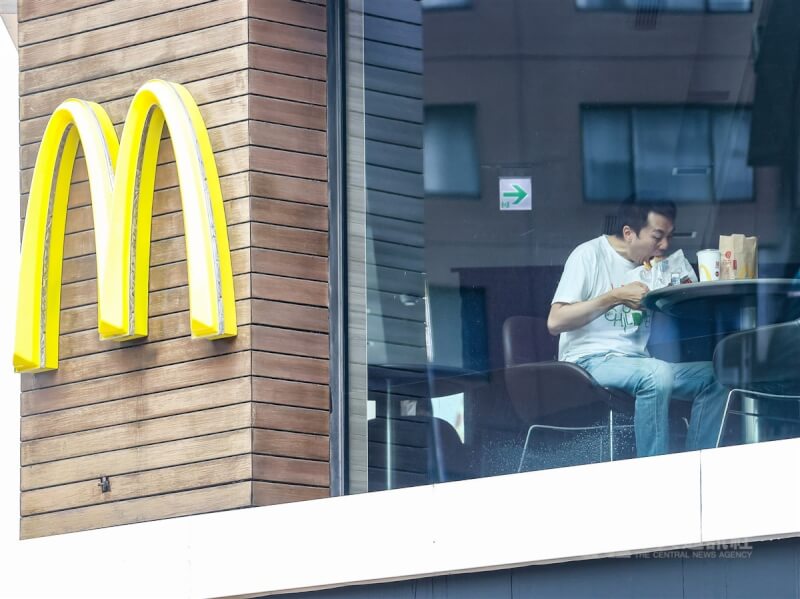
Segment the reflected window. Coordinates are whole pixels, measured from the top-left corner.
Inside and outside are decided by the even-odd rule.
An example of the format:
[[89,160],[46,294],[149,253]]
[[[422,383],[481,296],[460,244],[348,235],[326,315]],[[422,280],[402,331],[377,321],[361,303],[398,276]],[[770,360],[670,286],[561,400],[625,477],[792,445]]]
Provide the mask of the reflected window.
[[479,166],[475,124],[476,120],[475,107],[471,105],[425,106],[423,136],[424,188],[426,194],[441,195],[479,196]]
[[586,201],[617,201],[633,198],[640,200],[666,199],[684,203],[701,202],[748,201],[753,199],[753,173],[747,162],[747,151],[749,144],[750,112],[747,108],[675,107],[584,107],[582,115],[584,190]]
[[451,9],[468,8],[472,6],[472,0],[421,0],[422,7],[424,10],[435,9]]
[[685,12],[752,12],[752,0],[576,0],[576,7],[580,10],[615,11],[638,11]]

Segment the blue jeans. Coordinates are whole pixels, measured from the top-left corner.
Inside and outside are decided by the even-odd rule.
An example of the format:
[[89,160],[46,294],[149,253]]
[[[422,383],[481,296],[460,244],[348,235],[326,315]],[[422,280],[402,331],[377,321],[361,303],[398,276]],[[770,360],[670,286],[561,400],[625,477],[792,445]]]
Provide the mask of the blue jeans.
[[633,357],[610,354],[586,356],[576,363],[587,370],[600,385],[626,392],[635,397],[634,427],[638,457],[665,454],[669,452],[669,405],[672,398],[693,403],[686,443],[687,449],[692,450],[715,447],[728,391],[717,382],[710,362],[670,363],[653,358]]

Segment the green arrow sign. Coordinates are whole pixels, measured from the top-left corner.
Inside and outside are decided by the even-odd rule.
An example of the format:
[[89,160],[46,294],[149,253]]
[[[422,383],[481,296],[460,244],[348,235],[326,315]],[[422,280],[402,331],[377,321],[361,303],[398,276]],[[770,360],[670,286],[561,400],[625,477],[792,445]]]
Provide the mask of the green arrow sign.
[[516,205],[523,201],[527,196],[528,194],[523,188],[516,184],[511,185],[516,191],[503,192],[503,197],[510,198],[516,198],[512,205]]

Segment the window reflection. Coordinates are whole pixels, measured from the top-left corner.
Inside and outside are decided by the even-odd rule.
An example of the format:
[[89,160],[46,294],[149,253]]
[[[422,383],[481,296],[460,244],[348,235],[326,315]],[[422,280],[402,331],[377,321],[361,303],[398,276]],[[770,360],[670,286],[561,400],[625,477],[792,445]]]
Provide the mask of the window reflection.
[[[568,258],[582,243],[625,238],[620,203],[674,202],[678,209],[652,246],[667,238],[663,247],[630,254],[611,248],[635,270],[647,258],[680,250],[697,277],[699,250],[719,248],[720,235],[757,236],[758,279],[715,287],[700,282],[678,289],[698,298],[691,303],[667,301],[609,315],[629,327],[649,326],[646,352],[671,370],[663,372],[662,389],[674,384],[672,370],[699,363],[687,376],[690,383],[715,382],[714,413],[726,412],[724,428],[704,427],[704,443],[749,443],[800,435],[800,384],[790,351],[800,316],[800,191],[796,39],[800,39],[800,11],[793,1],[687,0],[473,1],[467,11],[422,10],[468,3],[364,0],[363,72],[363,158],[353,150],[351,175],[363,167],[364,208],[349,215],[363,225],[349,250],[366,264],[349,273],[352,297],[366,296],[363,318],[351,324],[352,344],[366,343],[363,379],[353,377],[350,398],[367,445],[353,463],[366,463],[366,476],[354,490],[379,489],[641,456],[646,435],[637,430],[637,390],[608,380],[611,342],[598,349],[597,364],[559,359],[559,336],[570,331],[547,326],[559,283],[573,277]],[[653,453],[693,449],[692,404],[705,390],[686,385],[658,416],[669,430]],[[501,179],[529,180],[532,210],[503,211]],[[656,227],[634,228],[632,240],[648,240]],[[569,304],[588,300],[582,281]],[[665,284],[682,281],[663,271]],[[707,293],[703,289],[727,289],[727,295]],[[591,280],[601,267],[584,268]]]
[[582,116],[585,192],[587,201],[620,201],[627,198],[646,200],[665,198],[678,202],[742,201],[752,199],[753,177],[746,160],[749,143],[750,111],[746,108],[704,108],[664,107],[604,108],[584,107]]
[[427,9],[461,8],[469,8],[472,4],[472,0],[421,0],[422,8]]
[[619,10],[634,11],[638,10],[653,11],[698,12],[750,12],[752,8],[752,0],[575,0],[576,7],[581,10]]
[[470,105],[453,105],[451,106],[426,106],[424,114],[423,145],[424,187],[426,194],[437,195],[458,195],[475,196],[479,194],[479,176],[478,153],[475,131],[475,107]]

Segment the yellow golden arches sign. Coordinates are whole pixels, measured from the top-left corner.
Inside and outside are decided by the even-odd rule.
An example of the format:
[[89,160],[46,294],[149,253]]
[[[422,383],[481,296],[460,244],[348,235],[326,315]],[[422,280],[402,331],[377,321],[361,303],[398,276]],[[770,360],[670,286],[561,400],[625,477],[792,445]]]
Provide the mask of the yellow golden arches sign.
[[186,241],[192,337],[212,339],[236,335],[235,299],[225,216],[217,170],[208,134],[196,103],[183,86],[160,80],[150,80],[139,89],[132,100],[119,142],[107,113],[97,103],[68,98],[53,112],[45,131],[35,165],[24,226],[18,298],[14,366],[17,372],[38,372],[57,368],[63,251],[67,207],[72,172],[79,141],[82,145],[88,172],[94,226],[97,264],[98,319],[100,338],[122,340],[147,336],[149,260],[153,196],[157,158],[164,123],[169,130],[177,167]]

